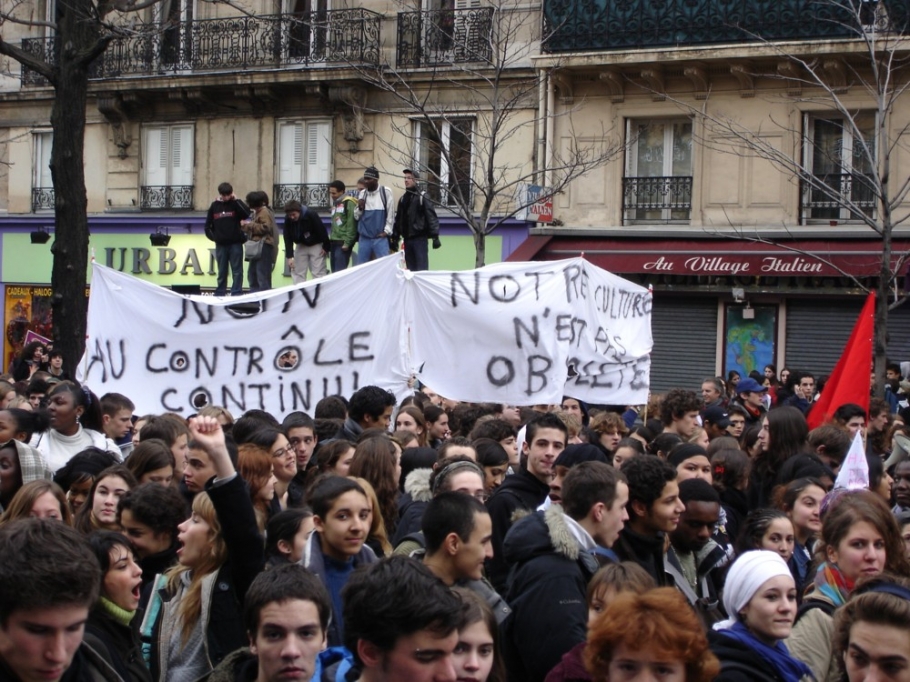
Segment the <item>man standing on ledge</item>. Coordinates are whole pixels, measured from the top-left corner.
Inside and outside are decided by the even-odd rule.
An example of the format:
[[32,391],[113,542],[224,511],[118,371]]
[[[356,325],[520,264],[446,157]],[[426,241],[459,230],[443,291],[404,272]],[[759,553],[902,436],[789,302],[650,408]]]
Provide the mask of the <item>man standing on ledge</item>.
[[215,256],[218,270],[215,296],[222,296],[226,295],[228,267],[230,267],[232,277],[231,296],[238,296],[242,294],[244,232],[241,228],[243,222],[250,218],[250,209],[240,200],[234,196],[232,184],[224,182],[218,186],[219,198],[212,203],[208,211],[204,228],[206,237],[216,243]]
[[357,265],[367,263],[374,257],[379,258],[389,255],[389,244],[388,237],[392,235],[394,214],[393,194],[389,188],[379,185],[379,171],[371,166],[364,171],[365,188],[358,197],[358,209],[355,216],[358,220],[359,243]]
[[441,245],[439,238],[439,221],[432,200],[426,196],[426,192],[419,189],[417,172],[406,168],[403,172],[406,191],[399,201],[393,229],[393,243],[397,243],[400,236],[404,239],[406,265],[410,271],[428,271],[428,239],[433,239],[433,249],[438,249]]

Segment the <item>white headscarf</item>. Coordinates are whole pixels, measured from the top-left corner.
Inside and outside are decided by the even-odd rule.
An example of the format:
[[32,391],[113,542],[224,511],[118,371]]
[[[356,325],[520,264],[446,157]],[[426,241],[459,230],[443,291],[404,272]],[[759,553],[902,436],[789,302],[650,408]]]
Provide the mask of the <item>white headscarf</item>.
[[786,563],[778,553],[766,550],[755,550],[744,553],[733,563],[727,574],[723,597],[723,603],[729,618],[714,625],[715,630],[730,629],[740,618],[739,613],[751,600],[755,594],[768,580],[780,576],[793,577]]

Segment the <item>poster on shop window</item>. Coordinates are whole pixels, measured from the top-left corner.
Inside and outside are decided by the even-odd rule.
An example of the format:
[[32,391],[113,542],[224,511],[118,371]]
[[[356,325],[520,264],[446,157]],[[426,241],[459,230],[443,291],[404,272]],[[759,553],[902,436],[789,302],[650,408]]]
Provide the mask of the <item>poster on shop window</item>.
[[207,404],[220,405],[235,413],[258,408],[280,415],[299,410],[312,414],[317,402],[328,395],[349,395],[369,383],[391,390],[399,398],[409,393],[417,380],[452,399],[525,405],[560,402],[564,394],[603,404],[641,404],[647,400],[651,344],[651,293],[580,259],[539,263],[505,263],[474,270],[410,273],[397,254],[299,285],[226,299],[182,295],[97,264],[94,269],[89,307],[86,352],[76,375],[99,395],[112,391],[130,395],[140,413],[169,411],[188,416]]

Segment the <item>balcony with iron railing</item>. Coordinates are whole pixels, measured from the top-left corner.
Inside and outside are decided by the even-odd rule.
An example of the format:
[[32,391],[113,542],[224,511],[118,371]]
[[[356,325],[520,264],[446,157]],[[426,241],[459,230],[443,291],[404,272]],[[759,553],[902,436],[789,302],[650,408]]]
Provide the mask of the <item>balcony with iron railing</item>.
[[803,179],[800,184],[800,213],[803,224],[829,221],[833,226],[839,222],[857,222],[863,219],[862,215],[873,216],[876,205],[876,190],[871,176],[859,173],[846,173],[844,174],[827,174],[814,176],[814,181]]
[[907,33],[909,12],[906,0],[661,0],[617,0],[583,3],[578,0],[544,0],[543,51],[553,53],[592,50],[618,50],[749,41],[816,40],[855,38],[872,29]]
[[688,223],[691,214],[693,180],[693,176],[666,176],[662,177],[623,177],[623,224],[631,224],[647,222],[672,223]]
[[141,210],[190,210],[194,209],[193,194],[193,186],[140,186],[140,198],[139,205]]
[[[379,63],[381,14],[360,8],[321,11],[299,14],[286,14],[197,20],[176,24],[147,24],[133,35],[115,39],[90,68],[90,79],[105,79],[129,76],[168,75],[189,73],[344,65],[375,65]],[[53,61],[56,42],[54,38],[28,38],[21,42],[24,51],[43,60]],[[45,85],[45,79],[33,71],[23,68],[21,77],[23,85]]]
[[492,52],[493,8],[485,8],[432,10],[397,13],[397,67],[402,68],[430,67],[466,63],[482,63],[491,61]]
[[31,195],[31,206],[32,212],[54,210],[55,206],[55,191],[53,187],[33,187]]
[[277,210],[282,209],[287,202],[294,200],[300,202],[303,206],[314,209],[327,209],[331,207],[331,203],[328,191],[329,184],[312,184],[274,184],[273,189],[273,207]]

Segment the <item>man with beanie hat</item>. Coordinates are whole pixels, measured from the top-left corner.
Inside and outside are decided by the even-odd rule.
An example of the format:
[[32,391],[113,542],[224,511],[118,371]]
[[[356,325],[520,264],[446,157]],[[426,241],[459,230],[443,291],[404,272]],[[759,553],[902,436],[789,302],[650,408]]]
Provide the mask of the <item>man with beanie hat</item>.
[[722,581],[717,573],[727,560],[725,550],[712,538],[720,517],[720,496],[711,484],[698,478],[681,481],[679,485],[679,496],[686,508],[680,517],[679,525],[669,535],[671,545],[667,553],[665,567],[675,581],[677,589],[681,590],[708,628],[724,616],[719,603]]
[[365,189],[359,193],[358,208],[354,215],[358,222],[359,243],[357,265],[371,261],[373,257],[380,258],[389,254],[389,236],[393,234],[394,214],[394,198],[390,188],[379,185],[379,171],[372,165],[364,170]]
[[403,171],[406,191],[399,201],[394,223],[392,239],[396,245],[399,237],[404,238],[405,258],[408,269],[412,271],[424,271],[429,269],[427,241],[432,238],[434,250],[440,248],[439,231],[439,221],[432,200],[418,186],[418,173],[408,168]]
[[566,652],[585,640],[588,615],[586,597],[587,585],[598,567],[595,549],[611,547],[616,540],[627,517],[625,506],[629,490],[620,472],[602,461],[585,461],[574,466],[566,476],[562,486],[562,502],[517,521],[507,534],[504,544],[504,558],[512,568],[505,598],[513,610],[502,625],[503,654],[510,681],[541,682]]

